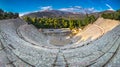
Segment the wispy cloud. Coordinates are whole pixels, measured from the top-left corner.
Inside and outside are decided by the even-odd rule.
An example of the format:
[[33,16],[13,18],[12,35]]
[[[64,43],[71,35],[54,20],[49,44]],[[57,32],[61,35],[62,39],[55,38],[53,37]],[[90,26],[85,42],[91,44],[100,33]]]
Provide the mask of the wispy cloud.
[[81,6],[74,6],[74,7],[62,8],[61,8],[57,10],[66,11],[70,11],[71,12],[76,11],[76,12],[80,10],[81,8]]
[[[73,13],[79,12],[84,13],[88,13],[99,12],[93,8],[95,7],[88,8],[84,8],[80,6],[73,6],[66,8],[61,8],[56,10],[71,12],[75,12]],[[20,13],[20,16],[24,16],[23,15],[35,12],[43,11],[48,10],[53,10],[53,7],[51,6],[42,6],[44,7],[39,7],[38,6],[39,10],[33,11],[31,11]]]
[[29,11],[20,13],[19,15],[22,16],[26,14],[37,12],[47,10],[52,10],[53,9],[52,6],[42,6],[44,7],[39,7],[38,6],[39,10],[33,11]]
[[42,7],[38,7],[42,10],[52,10],[53,9],[52,6],[46,6]]
[[72,8],[61,8],[58,10],[65,11],[74,11],[76,9]]
[[40,10],[35,10],[37,11],[31,11],[23,12],[19,13],[19,16],[21,16],[31,13],[38,12]]
[[22,16],[26,14],[29,14],[31,12],[23,12],[18,14],[20,15],[18,16]]
[[80,6],[75,6],[66,8],[57,9],[63,11],[75,12],[88,13],[99,12],[93,8],[95,7],[89,8],[84,8]]
[[107,10],[114,10],[109,4],[105,4],[109,9]]

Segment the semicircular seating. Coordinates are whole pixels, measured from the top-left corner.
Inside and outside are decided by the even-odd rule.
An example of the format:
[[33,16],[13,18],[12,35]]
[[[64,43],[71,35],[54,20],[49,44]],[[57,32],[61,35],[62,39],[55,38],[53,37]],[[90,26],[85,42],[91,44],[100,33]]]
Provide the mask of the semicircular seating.
[[[18,23],[18,24],[22,22],[24,22],[19,19],[14,19],[18,21],[16,22],[13,21],[15,20],[10,20],[6,21],[6,19],[4,22],[4,20],[0,22],[0,31],[1,29],[0,33],[1,37],[0,38],[2,39],[0,39],[2,43],[2,47],[3,45],[2,49],[4,46],[4,52],[6,53],[7,57],[10,60],[8,61],[9,63],[12,62],[14,63],[11,65],[15,66],[13,65],[20,67],[22,67],[23,65],[23,67],[27,65],[28,66],[37,66],[37,67],[41,65],[42,66],[52,66],[54,63],[54,61],[56,58],[58,51],[57,49],[48,49],[41,47],[33,46],[31,43],[27,42],[19,37],[16,31],[19,26],[21,25],[23,24],[21,24],[16,27],[16,24],[14,23]],[[8,64],[7,62],[6,66]],[[25,63],[24,64],[24,65],[21,64]]]
[[[30,25],[28,25],[22,20],[18,18],[19,19],[14,19],[4,20],[0,21],[0,66],[3,67],[119,67],[120,61],[120,25],[119,25],[99,38],[95,40],[86,42],[86,43],[79,43],[76,45],[68,46],[68,49],[67,46],[63,47],[56,47],[52,45],[47,43],[47,37],[41,33],[39,33],[37,29]],[[76,46],[78,45],[82,45],[84,44],[84,46]]]
[[48,41],[47,36],[46,36],[38,31],[33,25],[24,24],[26,25],[21,25],[17,30],[19,36],[23,38],[25,40],[35,45],[45,47],[49,47],[47,48],[54,47],[54,48],[56,47],[48,43]]

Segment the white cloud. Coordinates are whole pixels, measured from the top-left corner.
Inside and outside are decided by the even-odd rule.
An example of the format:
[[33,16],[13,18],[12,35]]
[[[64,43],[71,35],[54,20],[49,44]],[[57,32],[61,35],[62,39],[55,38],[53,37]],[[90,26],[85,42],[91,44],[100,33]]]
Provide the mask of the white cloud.
[[79,6],[74,6],[74,8],[78,8],[79,9],[83,7]]
[[65,11],[74,11],[76,9],[72,8],[62,8],[58,10]]
[[114,10],[109,4],[105,4],[109,9],[107,10]]
[[53,9],[52,6],[43,6],[45,7],[40,7],[41,10],[52,10]]
[[[66,8],[61,8],[56,10],[71,12],[75,13],[78,12],[84,13],[88,13],[99,12],[93,8],[95,7],[88,8],[84,8],[80,6],[73,6]],[[48,10],[53,10],[52,6],[43,6],[45,7],[40,7],[39,6],[40,10],[32,11],[24,12],[19,14],[20,16],[24,16],[23,15],[35,12],[43,11]]]
[[35,10],[37,11],[33,11],[23,12],[19,13],[19,16],[21,16],[31,13],[38,12],[40,10]]
[[72,7],[65,8],[57,9],[63,11],[75,12],[88,13],[99,12],[92,7],[93,8],[84,8],[80,6],[74,6]]
[[75,6],[66,8],[57,9],[63,11],[68,11],[72,12],[76,11],[76,12],[80,10],[82,7],[80,6]]
[[29,14],[31,12],[22,12],[24,13],[19,13],[19,16],[22,16],[26,14]]
[[26,14],[37,12],[47,10],[52,10],[53,9],[52,6],[46,6],[42,7],[39,7],[40,9],[41,10],[31,11],[19,13],[20,16],[22,16]]

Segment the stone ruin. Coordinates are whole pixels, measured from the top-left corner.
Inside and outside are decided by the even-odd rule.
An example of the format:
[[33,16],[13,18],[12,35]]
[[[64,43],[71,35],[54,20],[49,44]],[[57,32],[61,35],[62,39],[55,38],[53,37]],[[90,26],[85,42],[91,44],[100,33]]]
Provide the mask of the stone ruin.
[[[18,19],[1,20],[0,23],[0,67],[120,67],[120,25],[117,26],[108,32],[107,32],[98,38],[93,40],[88,40],[81,42],[77,42],[76,44],[76,41],[67,45],[63,46],[56,46],[49,43],[48,36],[46,36],[42,33],[41,33],[33,26],[28,24],[22,20],[18,18]],[[77,36],[70,41],[72,41],[76,39]]]

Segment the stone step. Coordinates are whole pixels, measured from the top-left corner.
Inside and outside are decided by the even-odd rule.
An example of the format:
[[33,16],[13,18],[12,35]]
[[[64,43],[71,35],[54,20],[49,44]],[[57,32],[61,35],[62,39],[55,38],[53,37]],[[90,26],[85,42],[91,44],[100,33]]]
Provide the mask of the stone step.
[[0,51],[3,49],[0,41]]
[[96,67],[100,66],[101,67],[107,63],[108,63],[110,59],[111,59],[115,52],[115,50],[116,52],[120,42],[120,36],[110,50],[97,60],[95,64],[94,64],[89,67]]
[[115,48],[116,50],[116,47],[118,47],[118,51],[116,51],[116,53],[113,57],[109,62],[110,63],[107,63],[105,67],[119,67],[120,65],[120,40],[119,38],[119,42],[117,42],[115,43],[119,45],[112,48],[114,48],[112,51],[113,53]]
[[0,67],[13,67],[12,63],[11,65],[7,57],[5,52],[3,51],[5,50],[1,50],[0,53]]
[[58,53],[57,59],[55,63],[55,67],[66,67],[66,63],[62,53],[60,53],[62,52]]
[[65,66],[53,66],[56,67],[67,67]]
[[63,62],[64,61],[64,57],[60,56],[59,55],[56,62]]
[[66,63],[64,62],[56,62],[56,64],[54,65],[59,66],[66,65]]

